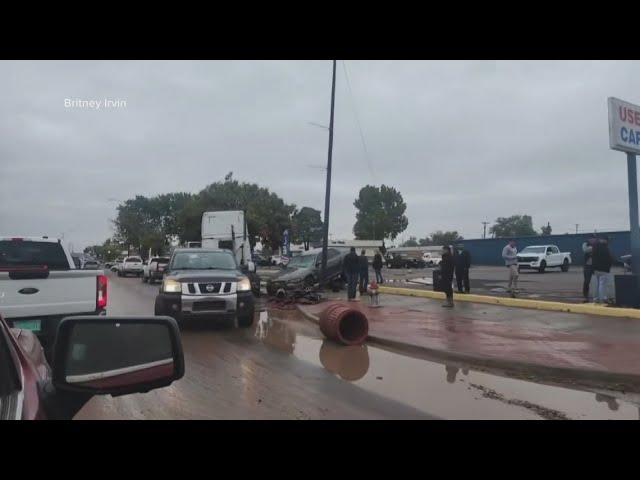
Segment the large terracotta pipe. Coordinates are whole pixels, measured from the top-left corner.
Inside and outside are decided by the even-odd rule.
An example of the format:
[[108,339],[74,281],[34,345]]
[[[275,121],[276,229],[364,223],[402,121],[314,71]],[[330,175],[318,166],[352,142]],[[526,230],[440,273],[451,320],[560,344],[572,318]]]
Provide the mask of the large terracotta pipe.
[[364,313],[356,309],[336,303],[330,305],[320,314],[319,323],[322,333],[329,339],[348,345],[360,345],[364,343],[368,334],[368,321]]

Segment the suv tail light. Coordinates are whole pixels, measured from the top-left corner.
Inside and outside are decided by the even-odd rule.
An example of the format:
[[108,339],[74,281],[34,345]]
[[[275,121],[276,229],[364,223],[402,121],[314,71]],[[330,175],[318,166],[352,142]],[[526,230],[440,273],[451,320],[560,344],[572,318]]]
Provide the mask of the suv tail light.
[[96,309],[102,309],[106,308],[107,304],[107,289],[108,277],[105,275],[99,275],[97,278],[97,284]]

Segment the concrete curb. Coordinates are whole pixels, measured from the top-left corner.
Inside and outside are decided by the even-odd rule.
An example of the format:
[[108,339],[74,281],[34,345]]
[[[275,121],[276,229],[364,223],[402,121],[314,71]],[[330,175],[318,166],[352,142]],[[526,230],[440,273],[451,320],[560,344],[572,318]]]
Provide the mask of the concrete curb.
[[[628,308],[610,307],[587,304],[576,304],[548,301],[498,297],[469,294],[454,294],[454,300],[457,301],[498,305],[512,307],[582,314],[636,319],[640,319],[640,310]],[[379,292],[394,295],[399,295],[443,300],[445,297],[444,293],[435,291],[379,286]]]
[[[572,385],[576,385],[593,388],[598,388],[605,384],[612,389],[627,392],[640,392],[640,376],[636,375],[571,367],[559,367],[506,359],[495,358],[421,346],[376,336],[368,335],[367,341],[377,346],[397,350],[409,355],[430,360],[438,360],[470,365],[491,370],[499,370],[530,378],[539,377],[544,380],[566,384],[568,379]],[[301,305],[295,306],[303,316],[315,324],[319,324],[319,317],[304,310]]]

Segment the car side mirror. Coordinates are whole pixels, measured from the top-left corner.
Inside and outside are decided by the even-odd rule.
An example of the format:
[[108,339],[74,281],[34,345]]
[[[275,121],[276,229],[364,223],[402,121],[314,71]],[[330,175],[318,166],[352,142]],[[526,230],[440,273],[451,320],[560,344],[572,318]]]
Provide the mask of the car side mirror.
[[98,395],[108,394],[115,396],[148,391],[168,385],[184,376],[184,360],[180,334],[176,321],[170,317],[156,316],[80,316],[64,318],[60,323],[54,348],[53,383],[56,389]]

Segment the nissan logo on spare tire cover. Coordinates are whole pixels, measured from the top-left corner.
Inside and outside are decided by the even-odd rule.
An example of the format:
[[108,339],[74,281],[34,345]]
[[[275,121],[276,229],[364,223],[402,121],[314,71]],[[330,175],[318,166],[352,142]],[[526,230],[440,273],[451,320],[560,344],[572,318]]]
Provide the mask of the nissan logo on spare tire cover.
[[207,284],[205,288],[206,288],[207,292],[213,292],[214,290],[214,285],[212,284]]

